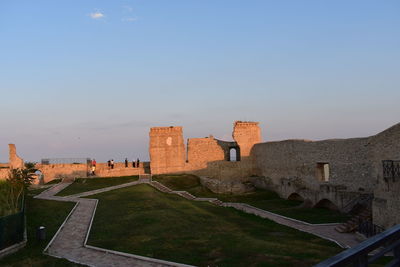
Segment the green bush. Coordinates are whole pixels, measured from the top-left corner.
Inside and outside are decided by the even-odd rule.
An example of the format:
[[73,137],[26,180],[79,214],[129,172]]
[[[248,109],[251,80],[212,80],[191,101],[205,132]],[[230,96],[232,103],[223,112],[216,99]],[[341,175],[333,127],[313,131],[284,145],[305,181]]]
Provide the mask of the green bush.
[[0,216],[4,216],[17,213],[21,210],[23,200],[26,190],[31,183],[34,179],[34,174],[36,170],[33,163],[26,163],[25,168],[21,169],[11,169],[10,173],[8,178],[0,183]]

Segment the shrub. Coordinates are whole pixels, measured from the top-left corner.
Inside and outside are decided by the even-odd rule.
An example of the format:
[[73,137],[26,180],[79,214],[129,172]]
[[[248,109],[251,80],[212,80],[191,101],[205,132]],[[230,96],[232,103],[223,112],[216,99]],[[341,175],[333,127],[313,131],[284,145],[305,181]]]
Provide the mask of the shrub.
[[25,192],[28,186],[33,182],[36,169],[34,169],[34,163],[26,163],[25,168],[21,169],[11,169],[10,173],[8,178],[0,183],[0,216],[4,216],[16,213],[20,211]]

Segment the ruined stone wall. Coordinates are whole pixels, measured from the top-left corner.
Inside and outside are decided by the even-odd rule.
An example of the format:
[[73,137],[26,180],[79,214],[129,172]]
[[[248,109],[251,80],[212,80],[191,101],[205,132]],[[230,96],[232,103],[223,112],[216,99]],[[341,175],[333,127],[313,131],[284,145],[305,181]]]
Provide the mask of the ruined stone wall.
[[133,168],[132,166],[132,162],[128,162],[128,167],[125,167],[125,163],[123,162],[121,163],[119,162],[114,164],[114,169],[109,168],[107,163],[97,163],[96,172],[95,170],[95,175],[99,177],[109,177],[128,176],[132,176],[146,173],[149,172],[145,169],[149,167],[149,162],[140,162],[138,169],[137,167]]
[[[262,178],[256,178],[253,182],[258,186],[275,190],[283,197],[287,198],[295,192],[315,203],[323,198],[328,199],[342,209],[352,198],[356,198],[357,194],[374,193],[373,208],[373,223],[386,227],[400,223],[400,181],[387,180],[383,179],[382,160],[400,160],[400,123],[390,128],[374,136],[363,138],[318,141],[292,140],[277,142],[269,142],[255,145],[252,153],[256,163],[259,174]],[[328,182],[317,180],[317,163],[329,163],[330,175]]]
[[9,144],[9,164],[10,168],[14,169],[18,168],[22,168],[24,167],[24,163],[23,159],[18,156],[16,152],[16,146],[13,144]]
[[24,163],[23,159],[18,156],[16,152],[16,146],[13,144],[9,144],[9,162],[7,163],[1,163],[0,166],[0,180],[3,180],[8,178],[9,177],[10,169],[23,168],[24,168]]
[[154,174],[171,173],[184,171],[186,159],[186,153],[184,144],[183,139],[182,127],[174,127],[154,127],[150,129],[150,144],[149,148],[151,164],[151,173]]
[[319,181],[316,176],[317,163],[328,163],[330,171],[329,178],[329,184],[345,187],[349,191],[373,192],[374,184],[371,180],[373,166],[369,158],[369,151],[367,147],[368,142],[368,138],[355,138],[353,139],[333,140],[317,141],[317,142],[302,140],[290,140],[278,142],[269,142],[255,145],[253,152],[256,159],[256,163],[260,171],[262,176],[268,177],[276,184],[280,184],[281,178],[300,178],[306,184],[308,188],[318,190],[320,184],[325,182]]
[[369,145],[371,148],[371,156],[374,166],[373,173],[373,177],[377,184],[377,185],[374,191],[373,210],[373,220],[375,224],[388,228],[396,224],[400,224],[400,179],[395,180],[391,179],[385,180],[383,176],[382,160],[400,160],[400,124],[398,124],[369,139]]
[[[235,142],[230,142],[218,140],[211,136],[206,138],[192,138],[188,140],[187,153],[183,141],[182,127],[161,127],[151,128],[150,133],[150,148],[151,170],[152,174],[173,173],[185,173],[208,177],[223,180],[246,180],[250,175],[254,174],[253,167],[253,162],[249,160],[249,151],[253,145],[261,140],[260,135],[260,130],[257,123],[247,122],[236,122],[235,125],[234,135],[243,146]],[[241,161],[233,162],[230,161],[230,148],[235,148],[238,152],[237,159]],[[245,152],[245,156],[242,156],[242,146]]]
[[0,180],[3,180],[8,178],[9,174],[9,169],[7,168],[0,168]]
[[[373,171],[373,165],[369,157],[368,138],[355,138],[351,139],[316,141],[318,142],[302,140],[290,140],[278,142],[269,142],[255,145],[252,152],[255,159],[259,175],[265,177],[269,187],[279,193],[282,197],[286,198],[294,192],[301,194],[316,204],[321,198],[325,198],[333,202],[340,209],[345,207],[347,203],[351,200],[345,192],[351,192],[351,198],[357,197],[357,193],[361,194],[373,191],[376,182],[372,179]],[[329,181],[322,181],[317,178],[318,163],[329,163]]]
[[250,157],[251,151],[254,145],[261,142],[261,131],[258,122],[248,122],[236,121],[234,124],[233,134],[232,135],[234,140],[236,141],[240,148],[241,157],[245,160]]
[[37,164],[36,163],[35,168],[41,171],[43,175],[43,183],[47,183],[55,179],[71,179],[78,178],[87,177],[88,169],[88,165],[86,164]]

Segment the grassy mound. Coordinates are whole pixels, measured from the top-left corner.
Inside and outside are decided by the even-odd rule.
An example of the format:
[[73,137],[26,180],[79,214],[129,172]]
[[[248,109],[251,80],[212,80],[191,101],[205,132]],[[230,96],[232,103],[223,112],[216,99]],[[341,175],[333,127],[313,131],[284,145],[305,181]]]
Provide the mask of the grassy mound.
[[241,195],[227,194],[217,194],[213,192],[201,185],[199,177],[192,175],[159,175],[152,178],[154,180],[159,182],[174,190],[182,190],[187,191],[197,197],[206,197],[217,198],[225,202],[235,202],[244,203],[288,217],[316,224],[321,223],[330,223],[343,222],[349,219],[349,216],[338,212],[322,208],[305,208],[301,207],[302,202],[298,201],[282,199],[276,192],[265,190],[257,190],[253,192]]
[[229,208],[218,207],[209,203],[190,201],[175,195],[160,192],[147,185],[138,185],[133,187],[125,188],[91,196],[100,199],[89,240],[90,245],[161,259],[201,266],[310,266],[326,258],[335,254],[341,250],[336,244],[273,222]]

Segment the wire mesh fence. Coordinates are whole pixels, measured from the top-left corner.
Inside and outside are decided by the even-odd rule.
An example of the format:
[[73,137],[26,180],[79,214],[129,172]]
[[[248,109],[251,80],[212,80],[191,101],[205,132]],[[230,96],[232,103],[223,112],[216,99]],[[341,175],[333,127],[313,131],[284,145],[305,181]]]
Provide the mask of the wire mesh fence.
[[5,216],[0,218],[0,250],[18,243],[22,242],[24,239],[24,229],[25,211],[24,204],[21,211],[15,214]]

